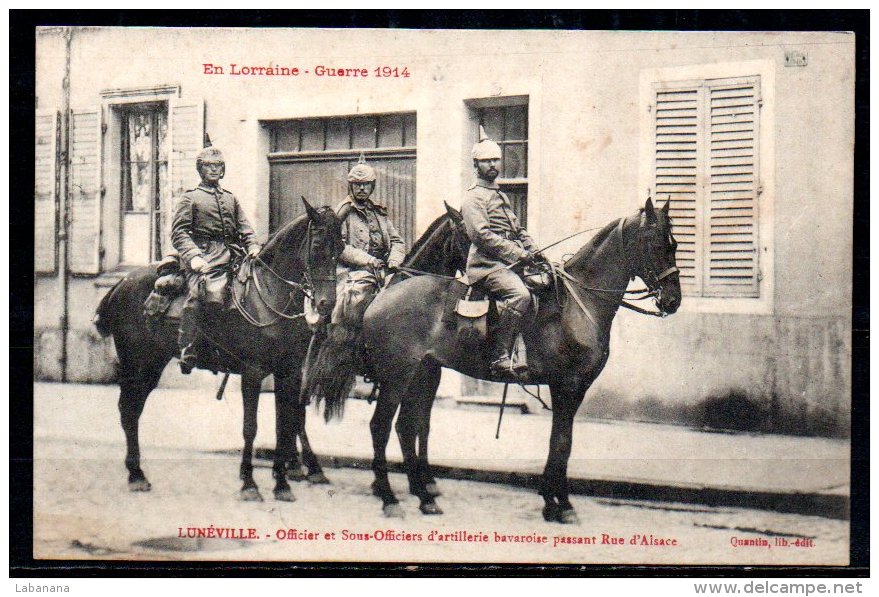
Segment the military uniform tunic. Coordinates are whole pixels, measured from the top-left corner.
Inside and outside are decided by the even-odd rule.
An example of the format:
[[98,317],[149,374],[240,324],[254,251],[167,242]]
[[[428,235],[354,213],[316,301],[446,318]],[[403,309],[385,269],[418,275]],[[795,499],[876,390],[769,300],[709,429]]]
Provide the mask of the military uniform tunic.
[[509,268],[504,267],[525,257],[527,252],[536,249],[534,241],[521,224],[513,211],[508,199],[496,183],[479,179],[465,192],[462,204],[462,216],[471,244],[467,262],[466,273],[471,283],[479,283],[488,291],[505,302],[507,306],[523,313],[528,309],[530,302],[530,293],[521,278]]
[[[253,229],[233,194],[221,188],[201,184],[197,188],[187,191],[178,201],[172,225],[171,235],[172,243],[184,262],[187,280],[190,290],[190,301],[197,298],[199,294],[198,285],[204,280],[207,301],[223,303],[226,280],[226,268],[232,259],[231,246],[240,247],[246,252],[257,243]],[[196,257],[203,257],[209,266],[199,274],[191,270],[191,262]]]
[[359,326],[364,312],[378,291],[380,282],[369,268],[370,262],[377,257],[391,267],[399,266],[405,257],[405,244],[387,214],[387,209],[368,200],[360,205],[349,196],[336,207],[337,213],[345,218],[342,222],[342,236],[346,246],[338,259],[337,274],[337,300],[332,317],[333,322]]

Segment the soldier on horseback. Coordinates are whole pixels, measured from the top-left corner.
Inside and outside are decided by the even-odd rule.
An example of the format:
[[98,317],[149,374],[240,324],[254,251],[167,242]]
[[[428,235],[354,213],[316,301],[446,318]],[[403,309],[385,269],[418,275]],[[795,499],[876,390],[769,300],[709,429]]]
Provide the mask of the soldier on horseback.
[[348,173],[348,196],[336,207],[337,214],[342,223],[342,236],[346,245],[340,257],[337,272],[337,302],[332,315],[332,323],[359,327],[366,309],[381,287],[386,270],[394,271],[401,264],[405,256],[405,247],[402,239],[388,216],[386,208],[373,202],[370,198],[375,189],[376,173],[361,154],[359,162]]
[[512,269],[515,264],[532,264],[540,258],[535,242],[520,223],[507,198],[495,181],[499,174],[502,152],[498,144],[488,138],[480,125],[480,141],[473,146],[472,157],[477,177],[475,183],[465,192],[461,210],[465,226],[471,242],[466,271],[470,285],[478,285],[498,300],[499,320],[493,340],[493,350],[490,368],[493,377],[502,381],[515,381],[527,375],[527,365],[521,361],[514,363],[511,357],[511,350],[520,330],[522,317],[527,313],[531,304],[531,294],[523,279]]
[[181,352],[180,367],[183,374],[189,374],[196,364],[198,349],[198,329],[211,314],[221,309],[225,301],[229,269],[233,260],[246,254],[255,257],[261,248],[256,240],[254,231],[234,195],[220,186],[220,180],[225,176],[225,163],[223,155],[218,149],[208,146],[198,154],[195,164],[202,183],[196,188],[185,192],[177,203],[171,234],[172,243],[183,264],[188,286],[188,296],[182,313],[178,341]]

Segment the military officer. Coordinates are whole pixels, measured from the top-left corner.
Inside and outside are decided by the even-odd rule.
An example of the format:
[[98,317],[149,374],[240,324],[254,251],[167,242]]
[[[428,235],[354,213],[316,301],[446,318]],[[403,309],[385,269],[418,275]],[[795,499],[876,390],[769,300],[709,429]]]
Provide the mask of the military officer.
[[225,176],[225,163],[223,155],[217,148],[208,146],[197,155],[196,167],[202,182],[198,187],[184,193],[177,203],[171,234],[172,242],[183,263],[188,286],[188,295],[183,310],[178,340],[181,351],[180,365],[182,373],[189,374],[196,363],[198,330],[206,314],[204,310],[216,309],[224,305],[229,266],[234,257],[246,254],[255,257],[260,249],[253,229],[234,195],[220,186],[220,180]]
[[471,284],[478,284],[499,301],[499,324],[493,339],[494,345],[490,369],[493,376],[501,381],[514,381],[527,375],[527,365],[521,362],[513,364],[510,352],[521,327],[521,319],[530,307],[531,295],[521,277],[513,269],[511,265],[532,263],[538,259],[535,242],[521,224],[512,209],[509,200],[496,183],[502,156],[500,146],[488,138],[480,125],[480,140],[472,149],[473,164],[476,171],[476,182],[465,192],[462,207],[463,220],[471,242],[466,269],[467,276]]
[[342,236],[346,246],[340,256],[337,271],[338,288],[337,299],[331,322],[357,327],[361,324],[363,314],[379,290],[386,269],[393,271],[401,264],[405,256],[405,244],[388,216],[386,208],[373,202],[370,198],[375,189],[376,173],[361,154],[359,162],[348,173],[348,196],[337,206],[336,211],[342,223]]

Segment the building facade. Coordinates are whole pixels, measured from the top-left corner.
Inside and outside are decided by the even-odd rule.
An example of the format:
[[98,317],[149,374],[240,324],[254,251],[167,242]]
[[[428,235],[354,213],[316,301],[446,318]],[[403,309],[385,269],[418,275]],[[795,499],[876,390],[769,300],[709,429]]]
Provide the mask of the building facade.
[[[599,416],[640,418],[786,432],[847,435],[850,421],[854,91],[854,36],[842,33],[759,33],[577,32],[47,28],[37,32],[35,183],[35,372],[38,379],[103,382],[114,378],[114,346],[96,333],[90,320],[101,297],[125,272],[166,253],[174,198],[199,182],[193,161],[207,136],[227,157],[226,187],[237,195],[262,240],[300,211],[300,194],[316,204],[334,204],[346,194],[345,174],[362,151],[379,173],[376,193],[409,244],[444,210],[443,201],[457,207],[474,174],[469,154],[480,124],[503,148],[501,183],[538,243],[544,244],[633,212],[651,195],[660,205],[670,199],[685,297],[680,312],[664,321],[621,312],[613,328],[609,364],[588,395],[584,411]],[[574,240],[550,251],[554,259],[577,250]]]

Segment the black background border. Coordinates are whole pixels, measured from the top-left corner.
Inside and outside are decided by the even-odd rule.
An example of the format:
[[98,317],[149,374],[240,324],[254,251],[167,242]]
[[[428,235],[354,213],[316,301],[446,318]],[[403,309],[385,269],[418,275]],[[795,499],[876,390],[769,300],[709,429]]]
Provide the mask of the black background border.
[[[10,239],[9,243],[10,353],[9,419],[10,439],[10,578],[142,577],[145,572],[165,577],[222,576],[280,577],[303,576],[452,576],[703,577],[869,577],[869,276],[869,10],[800,10],[528,11],[339,10],[335,11],[160,11],[10,10]],[[19,141],[33,139],[35,95],[35,29],[36,25],[196,27],[332,27],[337,28],[619,30],[852,31],[856,34],[855,147],[852,361],[852,423],[850,567],[630,566],[596,565],[391,564],[309,563],[147,562],[36,560],[32,558],[33,350],[33,204],[16,189],[28,189],[34,180],[33,147]]]

